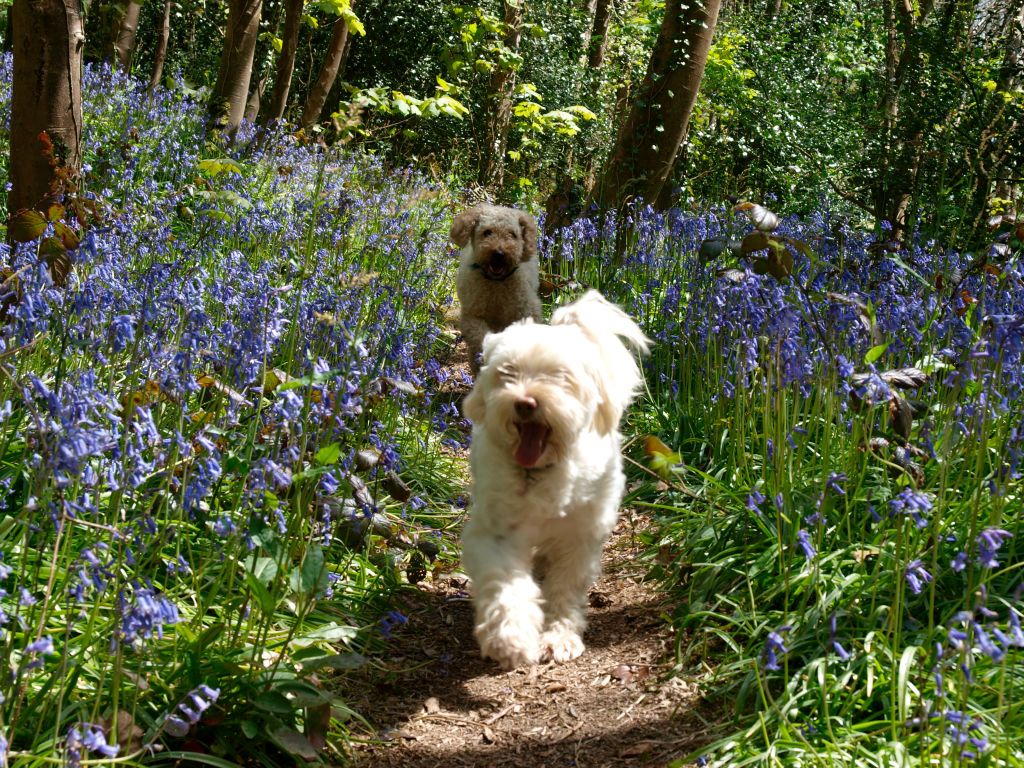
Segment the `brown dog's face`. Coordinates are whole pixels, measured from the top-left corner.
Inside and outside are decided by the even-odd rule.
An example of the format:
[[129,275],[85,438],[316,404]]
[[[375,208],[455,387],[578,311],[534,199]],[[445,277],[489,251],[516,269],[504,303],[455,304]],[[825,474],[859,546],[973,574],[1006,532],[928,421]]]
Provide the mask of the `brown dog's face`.
[[481,205],[462,213],[455,218],[450,233],[453,241],[462,248],[472,243],[475,264],[489,280],[504,280],[516,270],[521,262],[527,261],[536,254],[536,222],[532,216],[524,212],[504,207]]

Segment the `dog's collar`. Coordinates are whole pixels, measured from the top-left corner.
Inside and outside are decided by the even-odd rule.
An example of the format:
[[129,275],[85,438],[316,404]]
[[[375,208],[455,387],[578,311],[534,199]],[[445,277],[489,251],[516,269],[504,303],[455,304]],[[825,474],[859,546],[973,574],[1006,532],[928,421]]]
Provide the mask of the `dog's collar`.
[[518,265],[513,268],[510,272],[502,277],[491,277],[487,272],[482,269],[481,265],[477,263],[470,264],[471,269],[479,270],[484,278],[490,281],[497,282],[503,282],[510,278],[518,269]]

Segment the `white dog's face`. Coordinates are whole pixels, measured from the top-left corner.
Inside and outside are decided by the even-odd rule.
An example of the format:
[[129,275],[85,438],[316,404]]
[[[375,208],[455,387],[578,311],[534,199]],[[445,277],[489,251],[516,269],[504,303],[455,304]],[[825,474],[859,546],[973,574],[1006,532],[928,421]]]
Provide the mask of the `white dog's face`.
[[491,438],[507,449],[509,457],[522,468],[541,468],[559,463],[582,431],[590,429],[605,435],[618,425],[619,409],[608,401],[598,347],[573,325],[549,326],[525,322],[512,325],[501,333],[488,335],[484,342],[483,365],[474,387],[465,402],[465,415],[488,431]]

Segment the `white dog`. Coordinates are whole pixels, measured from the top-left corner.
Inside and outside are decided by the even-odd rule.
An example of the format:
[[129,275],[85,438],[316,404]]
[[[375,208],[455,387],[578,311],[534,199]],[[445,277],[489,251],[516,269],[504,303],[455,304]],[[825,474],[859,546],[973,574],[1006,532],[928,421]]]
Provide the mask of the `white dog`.
[[463,563],[475,590],[475,634],[484,656],[495,659],[506,669],[550,659],[560,662],[575,658],[584,651],[585,605],[588,588],[599,575],[601,550],[616,521],[624,484],[618,427],[621,415],[635,395],[642,379],[631,350],[646,354],[650,342],[627,314],[592,290],[575,303],[554,311],[551,326],[522,321],[484,339],[483,366],[475,385],[465,401],[465,413],[473,422],[471,465],[474,486],[471,518],[465,529]]
[[538,296],[537,227],[534,217],[526,212],[506,207],[482,204],[461,213],[453,219],[449,237],[461,248],[456,284],[460,307],[460,329],[468,346],[471,368],[474,374],[478,373],[483,340],[487,333],[499,332],[512,323],[527,318],[541,320],[541,304]]

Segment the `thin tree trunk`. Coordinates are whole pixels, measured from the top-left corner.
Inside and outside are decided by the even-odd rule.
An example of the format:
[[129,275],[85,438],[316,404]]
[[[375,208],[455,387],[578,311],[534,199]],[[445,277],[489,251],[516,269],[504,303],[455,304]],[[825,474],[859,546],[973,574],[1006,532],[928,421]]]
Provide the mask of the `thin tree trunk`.
[[[81,90],[84,42],[83,9],[81,0],[14,0],[11,10],[14,34],[10,144],[10,188],[7,211],[12,215],[23,209],[43,210],[72,187],[81,162],[82,105]],[[50,263],[55,283],[62,284],[66,275],[67,262]],[[53,146],[49,152],[40,137],[44,136]]]
[[592,27],[588,42],[588,54],[587,65],[589,69],[596,70],[602,67],[607,50],[609,30],[614,11],[614,0],[597,0]]
[[697,97],[722,0],[667,0],[659,36],[652,53],[647,73],[637,92],[628,116],[620,130],[600,182],[594,191],[594,200],[602,207],[620,206],[636,198],[654,204],[670,176],[678,153],[687,133],[690,116]]
[[[489,98],[491,105],[484,131],[483,154],[487,162],[481,167],[479,179],[482,186],[493,189],[500,189],[504,183],[505,157],[512,113],[512,95],[515,84],[515,70],[499,63],[492,74],[489,87]],[[504,46],[512,52],[517,53],[519,48],[523,18],[523,0],[504,0]]]
[[275,123],[282,119],[286,109],[295,63],[300,25],[304,0],[286,0],[286,15],[281,50],[278,60],[274,83],[268,107],[260,121],[263,126]]
[[173,0],[166,0],[155,53],[152,72],[148,89],[151,94],[160,83],[167,53],[170,34],[170,23]]
[[126,4],[118,26],[118,29],[114,43],[114,50],[120,69],[125,72],[130,72],[131,62],[137,40],[137,32],[141,7],[139,0],[129,0]]
[[302,128],[307,131],[314,125],[320,121],[322,110],[341,65],[349,34],[348,24],[344,18],[339,16],[334,23],[329,48],[318,76],[307,96],[300,122]]
[[223,52],[217,81],[210,100],[211,118],[219,122],[228,137],[233,137],[243,119],[248,97],[263,0],[229,0],[229,12]]

